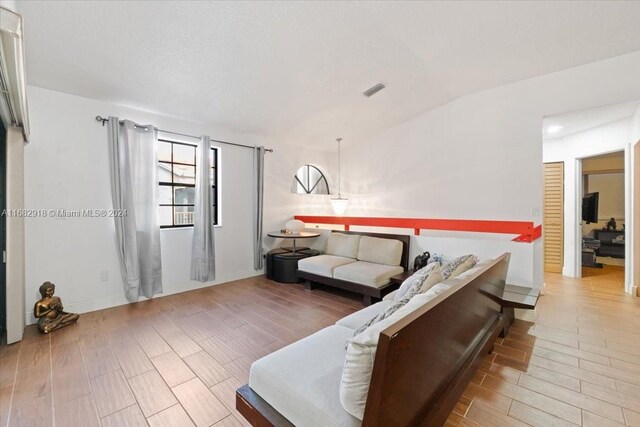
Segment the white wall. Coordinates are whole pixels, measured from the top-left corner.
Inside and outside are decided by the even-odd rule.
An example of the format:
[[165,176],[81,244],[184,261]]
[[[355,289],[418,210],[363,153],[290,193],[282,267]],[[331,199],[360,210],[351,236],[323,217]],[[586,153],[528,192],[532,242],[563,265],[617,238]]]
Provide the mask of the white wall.
[[[32,209],[111,209],[107,146],[107,129],[94,120],[95,115],[115,115],[141,123],[150,123],[162,129],[194,135],[207,134],[214,138],[252,145],[263,143],[256,135],[242,135],[129,108],[29,86],[29,100],[32,128],[31,142],[25,147],[25,206]],[[67,310],[80,313],[126,303],[115,247],[114,227],[112,218],[28,218],[26,222],[26,296],[27,322],[33,322],[32,311],[33,304],[39,297],[38,288],[45,280],[54,282]],[[223,145],[221,149],[222,189],[222,227],[216,229],[216,251],[217,283],[255,275],[252,253],[252,150]],[[192,228],[161,230],[164,295],[212,285],[189,281]],[[102,271],[107,271],[108,279],[101,282]]]
[[564,259],[563,274],[572,277],[579,277],[581,270],[579,243],[582,237],[581,216],[581,206],[578,202],[578,194],[582,195],[582,173],[579,162],[583,158],[623,150],[629,145],[632,119],[628,118],[574,134],[562,138],[548,139],[544,141],[543,162],[564,162],[564,176],[565,182],[564,205],[565,210],[564,219]]
[[[625,193],[624,189],[625,179],[623,172],[615,173],[593,174],[588,175],[588,190],[590,193],[595,192],[599,192],[599,220],[603,221],[607,221],[611,218],[615,218],[617,223],[619,220],[624,222],[625,214]],[[619,224],[620,228],[623,225]]]
[[[640,98],[640,52],[513,83],[460,98],[374,136],[358,141],[343,141],[343,192],[351,199],[346,215],[405,216],[435,218],[513,220],[541,222],[540,211],[542,204],[542,119],[547,115],[633,100]],[[542,245],[534,243],[531,257],[535,265],[528,282],[539,282],[542,277]],[[294,204],[278,207],[274,221],[282,221],[299,207]],[[331,213],[327,199],[316,211]],[[317,140],[318,147],[328,142]],[[297,158],[309,158],[306,153]]]

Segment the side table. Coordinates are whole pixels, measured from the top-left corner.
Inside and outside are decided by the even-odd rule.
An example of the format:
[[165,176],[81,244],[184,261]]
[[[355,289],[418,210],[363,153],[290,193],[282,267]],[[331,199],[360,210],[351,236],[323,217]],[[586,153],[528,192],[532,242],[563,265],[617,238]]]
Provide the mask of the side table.
[[401,285],[405,280],[414,274],[414,270],[406,270],[404,272],[391,277],[389,281],[393,284]]
[[528,309],[532,310],[536,308],[537,301],[540,295],[540,289],[510,284],[506,283],[501,303],[502,307],[502,311],[504,318],[503,330],[499,337],[505,337],[507,334],[509,329],[515,318],[515,309]]
[[295,252],[291,252],[287,251],[283,253],[278,253],[273,255],[272,274],[272,279],[277,282],[284,283],[297,283],[303,281],[298,278],[296,272],[299,260],[309,257],[319,255],[320,251],[311,249],[305,249],[301,250],[299,249]]

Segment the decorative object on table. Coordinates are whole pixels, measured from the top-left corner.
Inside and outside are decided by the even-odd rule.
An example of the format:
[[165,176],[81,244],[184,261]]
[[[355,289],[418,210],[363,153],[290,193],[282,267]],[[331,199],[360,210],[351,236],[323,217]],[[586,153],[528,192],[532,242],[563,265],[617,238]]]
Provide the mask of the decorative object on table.
[[293,234],[293,231],[287,228],[284,228],[280,230],[280,233],[287,235]]
[[326,195],[330,194],[328,184],[325,176],[319,168],[312,165],[307,164],[300,167],[294,176],[291,189],[291,193],[302,194],[313,194]]
[[342,138],[337,138],[336,140],[338,143],[338,198],[332,198],[331,201],[334,212],[337,215],[342,215],[345,211],[348,203],[348,199],[342,197],[341,192],[340,174],[341,170],[341,144]]
[[80,318],[78,314],[63,312],[63,306],[60,297],[54,296],[55,290],[55,285],[50,282],[45,282],[39,289],[42,298],[34,304],[34,314],[38,321],[38,328],[41,333],[47,334],[55,330],[69,325],[76,322]]
[[305,227],[305,223],[303,221],[297,220],[294,219],[289,221],[285,224],[285,228],[295,233],[304,231]]
[[429,259],[431,256],[429,252],[425,250],[425,252],[415,258],[413,266],[413,271],[417,271],[424,267],[428,264]]
[[611,218],[607,223],[606,229],[609,230],[615,230],[617,229],[617,225],[615,219],[613,218]]

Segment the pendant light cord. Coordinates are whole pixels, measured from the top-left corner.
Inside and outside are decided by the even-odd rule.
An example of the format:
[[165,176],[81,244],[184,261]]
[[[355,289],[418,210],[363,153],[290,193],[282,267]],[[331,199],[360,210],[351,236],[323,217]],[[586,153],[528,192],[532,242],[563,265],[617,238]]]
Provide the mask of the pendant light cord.
[[336,140],[338,143],[338,181],[339,199],[341,199],[341,142],[342,138],[337,138]]

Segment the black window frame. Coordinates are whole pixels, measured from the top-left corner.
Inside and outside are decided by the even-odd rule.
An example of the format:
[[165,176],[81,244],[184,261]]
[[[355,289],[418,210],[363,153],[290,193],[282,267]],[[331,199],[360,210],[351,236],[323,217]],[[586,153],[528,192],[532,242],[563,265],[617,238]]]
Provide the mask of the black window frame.
[[[162,160],[158,160],[158,167],[161,163],[170,166],[171,182],[163,181],[158,181],[159,187],[171,187],[171,193],[172,203],[159,203],[157,208],[164,207],[172,207],[172,225],[160,225],[160,229],[169,229],[193,227],[195,224],[175,224],[175,207],[195,207],[195,204],[175,204],[175,187],[184,187],[195,188],[195,175],[194,178],[194,184],[182,183],[176,183],[174,180],[173,165],[193,166],[196,174],[198,170],[197,153],[197,144],[174,140],[166,138],[158,138],[158,143],[167,143],[171,145],[171,161]],[[211,147],[213,154],[211,172],[215,178],[214,183],[212,185],[213,193],[214,226],[220,226],[220,206],[218,205],[219,197],[219,159],[220,155],[218,147]],[[174,161],[174,145],[194,147],[194,155],[193,164]]]

